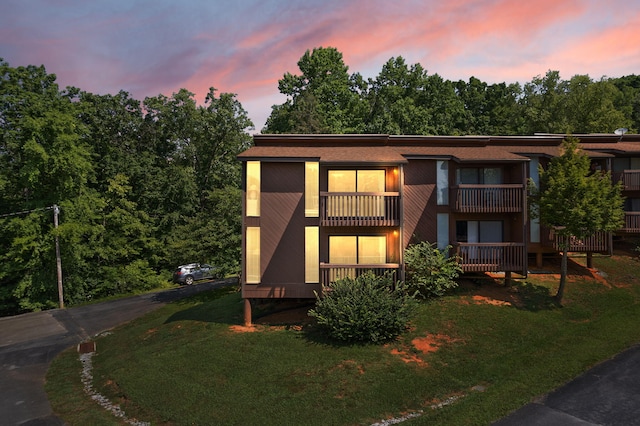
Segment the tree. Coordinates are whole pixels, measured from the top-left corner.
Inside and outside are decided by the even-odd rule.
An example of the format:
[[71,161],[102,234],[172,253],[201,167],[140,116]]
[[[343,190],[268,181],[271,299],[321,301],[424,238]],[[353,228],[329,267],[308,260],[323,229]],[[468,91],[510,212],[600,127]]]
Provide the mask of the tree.
[[340,52],[333,47],[308,49],[297,63],[302,74],[296,75],[287,72],[278,83],[279,92],[286,95],[287,99],[283,105],[273,106],[271,114],[262,133],[360,133],[364,130],[363,121],[367,108],[359,93],[366,88],[363,80],[358,74],[350,75]]
[[559,287],[555,299],[561,304],[566,281],[568,253],[571,238],[583,239],[592,236],[597,232],[610,232],[622,227],[624,216],[622,191],[620,182],[614,185],[609,172],[591,171],[589,157],[579,148],[579,140],[574,137],[567,137],[563,142],[561,155],[552,159],[546,170],[540,169],[540,188],[530,181],[530,201],[532,217],[539,218],[541,224],[554,230],[558,235],[562,252],[561,275]]

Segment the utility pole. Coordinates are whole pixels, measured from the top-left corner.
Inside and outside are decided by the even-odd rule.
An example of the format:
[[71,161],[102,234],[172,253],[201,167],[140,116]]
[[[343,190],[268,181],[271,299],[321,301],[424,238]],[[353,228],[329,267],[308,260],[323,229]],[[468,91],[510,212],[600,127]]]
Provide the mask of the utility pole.
[[[56,231],[55,238],[56,264],[57,268],[57,279],[59,302],[59,308],[64,309],[63,288],[62,275],[61,258],[60,253],[59,238]],[[54,203],[53,207],[54,215],[54,227],[57,232],[58,226],[58,218],[60,210],[58,205]]]

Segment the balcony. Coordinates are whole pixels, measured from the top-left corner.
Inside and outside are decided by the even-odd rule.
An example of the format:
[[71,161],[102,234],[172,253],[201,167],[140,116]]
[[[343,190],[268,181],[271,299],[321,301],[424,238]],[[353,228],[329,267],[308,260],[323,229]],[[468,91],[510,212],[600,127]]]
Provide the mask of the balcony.
[[636,191],[640,190],[640,170],[625,170],[622,172],[616,172],[612,174],[612,178],[614,182],[622,181],[623,186],[623,190],[628,191]]
[[344,265],[320,263],[320,278],[322,286],[326,286],[333,282],[346,277],[355,278],[368,271],[373,271],[375,275],[381,276],[388,272],[391,272],[394,282],[399,279],[399,275],[400,265],[391,263],[389,264],[374,264],[370,265],[358,264]]
[[[570,237],[568,252],[586,252],[605,253],[609,253],[611,248],[611,234],[607,232],[598,232],[590,237],[584,238]],[[554,248],[558,251],[562,251],[561,244],[561,236],[556,234],[554,240]]]
[[464,272],[514,272],[525,273],[527,269],[527,257],[526,248],[524,243],[503,242],[501,243],[458,243],[454,246],[456,254],[459,258],[459,262]]
[[517,184],[484,185],[472,184],[461,184],[452,188],[455,202],[454,208],[456,212],[469,213],[499,213],[522,212],[524,208],[524,185]]
[[400,226],[400,197],[398,192],[388,192],[372,193],[360,192],[356,193],[322,192],[320,196],[320,213],[322,226]]
[[625,223],[621,231],[637,233],[640,232],[640,212],[625,212],[625,217],[624,219]]

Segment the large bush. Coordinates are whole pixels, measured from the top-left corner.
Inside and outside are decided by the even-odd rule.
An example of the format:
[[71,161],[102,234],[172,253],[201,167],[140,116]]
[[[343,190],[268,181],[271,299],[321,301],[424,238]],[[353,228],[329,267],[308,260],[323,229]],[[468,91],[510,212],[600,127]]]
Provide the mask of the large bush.
[[404,258],[406,273],[406,282],[410,289],[418,293],[421,297],[425,298],[441,296],[450,290],[457,287],[456,278],[463,272],[456,257],[447,257],[446,253],[451,249],[450,245],[444,250],[438,249],[435,245],[425,241],[419,243],[413,244],[405,249]]
[[406,286],[402,282],[394,283],[392,275],[377,276],[371,272],[367,272],[354,279],[348,277],[332,283],[324,289],[321,295],[317,295],[317,301],[315,307],[308,314],[316,319],[318,324],[331,338],[345,342],[369,342],[376,343],[390,340],[401,334],[406,328],[408,323],[415,311],[416,300],[407,291]]

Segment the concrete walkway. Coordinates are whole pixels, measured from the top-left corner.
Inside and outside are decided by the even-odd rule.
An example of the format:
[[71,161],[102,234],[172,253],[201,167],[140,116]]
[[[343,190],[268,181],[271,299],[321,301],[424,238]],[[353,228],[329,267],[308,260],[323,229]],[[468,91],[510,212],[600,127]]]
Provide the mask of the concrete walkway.
[[60,352],[104,331],[137,318],[169,302],[201,292],[236,283],[237,279],[229,279],[181,287],[165,291],[74,308],[53,310],[0,318],[0,425],[29,425],[33,426],[64,425],[62,421],[54,415],[44,390],[44,380],[50,363]]

